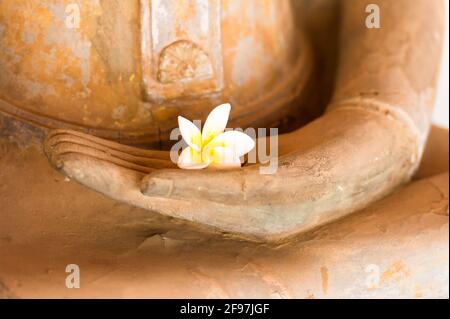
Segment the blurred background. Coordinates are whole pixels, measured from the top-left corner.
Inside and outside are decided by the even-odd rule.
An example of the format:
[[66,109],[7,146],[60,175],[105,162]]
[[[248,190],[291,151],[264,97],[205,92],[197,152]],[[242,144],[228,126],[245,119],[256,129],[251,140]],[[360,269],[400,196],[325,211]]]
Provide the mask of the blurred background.
[[449,1],[447,0],[445,2],[447,7],[446,10],[447,17],[446,20],[447,21],[446,28],[446,38],[442,63],[441,68],[440,81],[438,90],[437,95],[436,104],[434,109],[433,118],[433,122],[438,125],[449,128],[449,14],[448,16],[449,8]]

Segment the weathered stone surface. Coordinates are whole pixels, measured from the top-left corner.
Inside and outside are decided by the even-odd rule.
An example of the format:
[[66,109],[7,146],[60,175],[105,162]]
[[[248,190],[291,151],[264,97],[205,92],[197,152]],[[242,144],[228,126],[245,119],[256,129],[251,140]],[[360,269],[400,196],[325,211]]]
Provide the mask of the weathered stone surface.
[[[0,199],[2,203],[0,211],[0,296],[5,297],[217,297],[319,298],[350,297],[411,298],[448,297],[449,242],[448,231],[448,173],[417,181],[361,212],[277,245],[269,245],[229,239],[225,236],[212,234],[193,225],[118,203],[64,178],[48,166],[45,156],[33,147],[23,149],[2,140],[0,151]],[[81,274],[81,289],[69,289],[65,287],[65,266],[72,263],[80,265]]]
[[[289,3],[280,1],[129,1],[76,1],[85,17],[80,28],[64,28],[65,8],[69,1],[0,0],[0,297],[232,297],[309,298],[332,297],[448,297],[448,147],[430,142],[415,181],[402,188],[419,165],[427,136],[443,36],[443,12],[438,1],[415,0],[413,7],[407,0],[378,1],[383,11],[383,29],[369,30],[363,23],[366,1],[340,2],[325,0]],[[254,164],[237,171],[187,173],[181,170],[166,171],[168,158],[153,158],[157,152],[140,150],[103,141],[92,142],[95,135],[132,144],[151,143],[163,148],[179,114],[201,119],[211,106],[225,100],[233,103],[236,113],[231,118],[231,126],[279,126],[283,133],[295,128],[292,133],[280,135],[280,167],[277,175],[261,177]],[[48,128],[75,128],[93,134],[80,136],[67,130],[49,136],[45,148],[49,161],[73,180],[53,172],[42,153],[40,142],[45,138]],[[69,264],[78,264],[81,270],[81,289],[67,289],[65,268]],[[301,126],[321,113],[334,87],[335,91],[326,113],[306,126]],[[335,75],[337,33],[340,28],[339,64]],[[237,236],[260,240],[279,240],[270,244],[240,240]],[[149,15],[167,9],[171,15],[154,15],[150,26]],[[163,191],[155,192],[158,179]],[[102,196],[92,190],[106,194],[117,201]],[[84,188],[75,180],[93,189]]]

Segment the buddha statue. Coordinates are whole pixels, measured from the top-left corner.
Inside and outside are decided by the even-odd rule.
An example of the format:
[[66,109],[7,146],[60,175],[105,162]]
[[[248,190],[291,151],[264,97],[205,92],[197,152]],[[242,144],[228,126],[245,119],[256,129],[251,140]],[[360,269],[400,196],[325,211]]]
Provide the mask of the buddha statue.
[[[436,153],[445,151],[441,143],[449,133],[432,128],[432,141],[427,144],[443,41],[444,22],[442,1],[374,1],[379,12],[371,13],[367,1],[198,0],[95,0],[5,0],[0,2],[0,137],[1,145],[0,204],[0,256],[0,296],[81,296],[230,297],[251,296],[259,286],[261,297],[380,296],[448,296],[448,213],[447,160],[437,164]],[[229,170],[182,170],[170,160],[171,135],[179,116],[203,121],[214,106],[222,103],[232,104],[229,128],[278,128],[278,170],[272,174],[260,174],[261,162]],[[74,292],[56,282],[66,275],[55,270],[69,263],[79,263],[89,277],[87,287]],[[358,269],[377,262],[382,272],[379,291],[366,287]],[[273,272],[274,259],[284,257],[288,260],[279,265],[287,275],[302,268],[306,286],[289,284]],[[350,281],[362,280],[355,291],[345,290],[344,269]],[[107,276],[111,282],[99,287],[94,281],[106,271],[117,272]],[[433,249],[435,264],[422,268],[427,249]],[[198,286],[179,288],[192,273],[198,280]],[[368,15],[380,14],[379,27],[367,24]],[[247,272],[261,279],[251,279],[234,271],[244,265]],[[145,284],[132,280],[138,264]],[[43,277],[52,278],[38,292],[33,292]],[[409,283],[404,291],[396,291],[399,280]],[[237,279],[236,288],[217,278]],[[213,262],[206,259],[212,250],[220,251]],[[435,276],[436,268],[447,272],[447,279]],[[435,287],[423,287],[431,279]],[[29,265],[14,269],[18,262]],[[34,278],[32,268],[41,269]],[[330,269],[341,269],[331,277]],[[403,240],[417,234],[415,241]],[[342,253],[333,260],[331,252]],[[310,262],[305,256],[318,256]]]

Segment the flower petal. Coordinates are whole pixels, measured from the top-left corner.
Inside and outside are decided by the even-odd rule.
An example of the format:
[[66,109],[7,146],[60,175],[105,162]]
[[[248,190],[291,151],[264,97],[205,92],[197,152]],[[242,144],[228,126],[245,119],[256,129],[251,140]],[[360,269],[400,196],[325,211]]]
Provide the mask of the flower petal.
[[203,163],[201,154],[190,147],[186,147],[181,153],[178,159],[178,160],[177,164],[179,168],[186,169],[201,169],[207,167],[209,164],[209,162],[204,162]]
[[222,104],[213,109],[208,116],[203,127],[202,132],[202,138],[203,146],[207,144],[216,136],[224,131],[226,127],[228,121],[229,115],[231,108],[231,104],[225,103],[227,104]]
[[253,139],[245,133],[238,131],[227,131],[217,136],[209,143],[203,148],[207,149],[209,148],[224,147],[230,149],[234,152],[234,156],[238,158],[244,155],[249,152],[255,147],[255,143]]
[[192,122],[181,116],[178,116],[178,122],[181,134],[185,142],[191,147],[198,152],[200,152],[202,145],[202,140],[201,133],[197,126],[195,126]]
[[236,157],[233,150],[223,147],[216,147],[212,148],[205,149],[202,153],[202,158],[211,164],[210,166],[218,168],[230,168],[241,167],[241,162],[239,157]]

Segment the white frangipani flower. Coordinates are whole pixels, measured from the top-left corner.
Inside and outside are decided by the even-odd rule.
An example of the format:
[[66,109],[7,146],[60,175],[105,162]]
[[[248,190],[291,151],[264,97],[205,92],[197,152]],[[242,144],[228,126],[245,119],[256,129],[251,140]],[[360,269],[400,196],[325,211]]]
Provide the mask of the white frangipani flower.
[[181,134],[188,147],[183,150],[178,159],[178,166],[183,169],[201,169],[210,166],[221,168],[241,167],[240,157],[251,151],[254,147],[255,143],[252,138],[244,133],[237,131],[228,131],[224,132],[228,120],[231,107],[230,104],[223,104],[216,107],[208,116],[203,128],[202,132],[190,121],[181,116],[177,117]]

